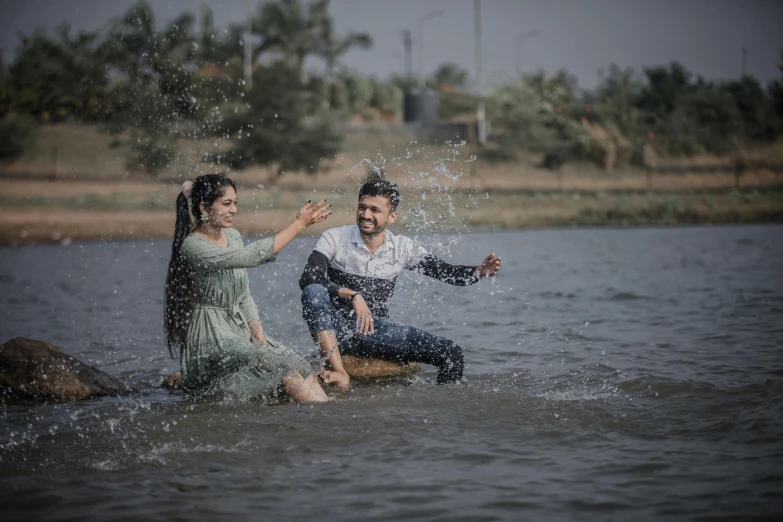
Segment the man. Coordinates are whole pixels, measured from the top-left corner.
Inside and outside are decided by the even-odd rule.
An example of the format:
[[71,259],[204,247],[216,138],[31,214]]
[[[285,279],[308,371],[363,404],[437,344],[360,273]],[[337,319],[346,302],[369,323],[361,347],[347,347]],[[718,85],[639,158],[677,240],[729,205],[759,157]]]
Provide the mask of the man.
[[461,380],[464,366],[462,349],[452,341],[409,326],[398,324],[389,318],[388,303],[393,294],[396,279],[403,269],[413,270],[453,285],[462,286],[473,284],[485,277],[496,276],[502,260],[493,253],[479,266],[452,265],[438,259],[405,236],[393,234],[386,228],[397,220],[400,195],[396,184],[386,180],[365,182],[360,191],[356,216],[357,224],[330,229],[323,233],[316,245],[301,276],[303,314],[312,335],[333,371],[323,373],[325,381],[347,390],[350,379],[342,364],[341,354],[382,359],[401,363],[416,362],[435,365],[438,369],[437,383],[442,384]]

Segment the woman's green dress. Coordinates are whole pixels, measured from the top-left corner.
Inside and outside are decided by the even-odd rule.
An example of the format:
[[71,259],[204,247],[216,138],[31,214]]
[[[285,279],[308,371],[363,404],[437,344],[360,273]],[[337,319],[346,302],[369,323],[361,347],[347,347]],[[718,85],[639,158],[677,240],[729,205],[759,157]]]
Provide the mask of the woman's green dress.
[[263,397],[277,390],[281,380],[297,371],[305,378],[313,371],[307,361],[287,347],[267,335],[267,348],[252,342],[249,323],[258,317],[258,312],[249,290],[249,280],[246,268],[255,267],[274,260],[274,238],[266,238],[244,246],[241,236],[235,229],[224,229],[228,239],[228,247],[222,248],[196,232],[188,235],[181,246],[181,255],[194,273],[194,295],[195,305],[190,321],[186,344],[181,357],[183,384],[188,389],[209,393],[222,392],[243,398]]

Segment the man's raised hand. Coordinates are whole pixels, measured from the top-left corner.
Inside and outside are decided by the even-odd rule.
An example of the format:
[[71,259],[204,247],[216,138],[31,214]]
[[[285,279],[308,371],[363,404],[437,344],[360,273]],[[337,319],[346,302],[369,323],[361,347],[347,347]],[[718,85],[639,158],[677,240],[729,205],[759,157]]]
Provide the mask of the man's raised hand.
[[482,265],[478,266],[477,269],[481,278],[488,277],[493,277],[499,272],[501,265],[501,258],[492,253],[483,261]]

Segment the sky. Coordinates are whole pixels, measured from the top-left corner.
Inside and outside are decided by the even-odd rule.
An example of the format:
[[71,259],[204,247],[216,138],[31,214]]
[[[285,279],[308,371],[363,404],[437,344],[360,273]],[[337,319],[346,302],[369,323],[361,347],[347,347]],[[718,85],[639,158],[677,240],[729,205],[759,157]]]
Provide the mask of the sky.
[[[742,47],[747,50],[747,72],[765,83],[782,75],[777,67],[783,48],[783,1],[767,0],[480,0],[482,36],[482,66],[484,82],[501,81],[516,74],[516,42],[518,35],[535,30],[538,35],[522,41],[520,54],[523,73],[541,68],[550,72],[563,68],[576,75],[582,87],[592,88],[600,81],[599,70],[613,63],[638,69],[679,61],[694,73],[715,81],[737,78],[742,74]],[[404,71],[403,29],[411,29],[414,40],[413,53],[414,72],[418,72],[420,46],[419,17],[438,10],[442,14],[423,23],[424,70],[430,74],[439,63],[454,62],[475,75],[474,0],[332,0],[330,10],[339,32],[369,32],[375,40],[370,51],[350,51],[343,59],[344,66],[380,78]],[[0,0],[0,45],[7,60],[12,59],[19,40],[18,32],[28,33],[38,27],[51,29],[65,21],[75,29],[97,30],[134,4],[136,0]],[[244,19],[247,0],[148,0],[161,24],[188,10],[197,14],[202,3],[212,7],[218,28]],[[315,69],[320,64],[314,60],[308,66]]]

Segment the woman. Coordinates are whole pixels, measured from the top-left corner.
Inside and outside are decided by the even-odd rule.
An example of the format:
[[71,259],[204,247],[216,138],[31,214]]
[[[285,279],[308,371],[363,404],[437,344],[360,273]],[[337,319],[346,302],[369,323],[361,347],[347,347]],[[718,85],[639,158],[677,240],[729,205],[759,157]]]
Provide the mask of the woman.
[[[174,239],[165,290],[164,317],[165,338],[171,355],[180,351],[183,385],[189,389],[204,392],[222,391],[249,398],[266,396],[282,388],[295,402],[322,402],[328,399],[307,362],[288,348],[265,334],[254,302],[250,294],[246,268],[258,266],[274,260],[277,253],[305,228],[326,219],[330,211],[324,200],[312,206],[310,201],[300,209],[293,223],[272,238],[265,238],[245,246],[239,233],[231,227],[237,211],[236,186],[228,177],[209,173],[184,184],[176,203],[177,214]],[[188,197],[197,224],[192,227],[188,206]]]

